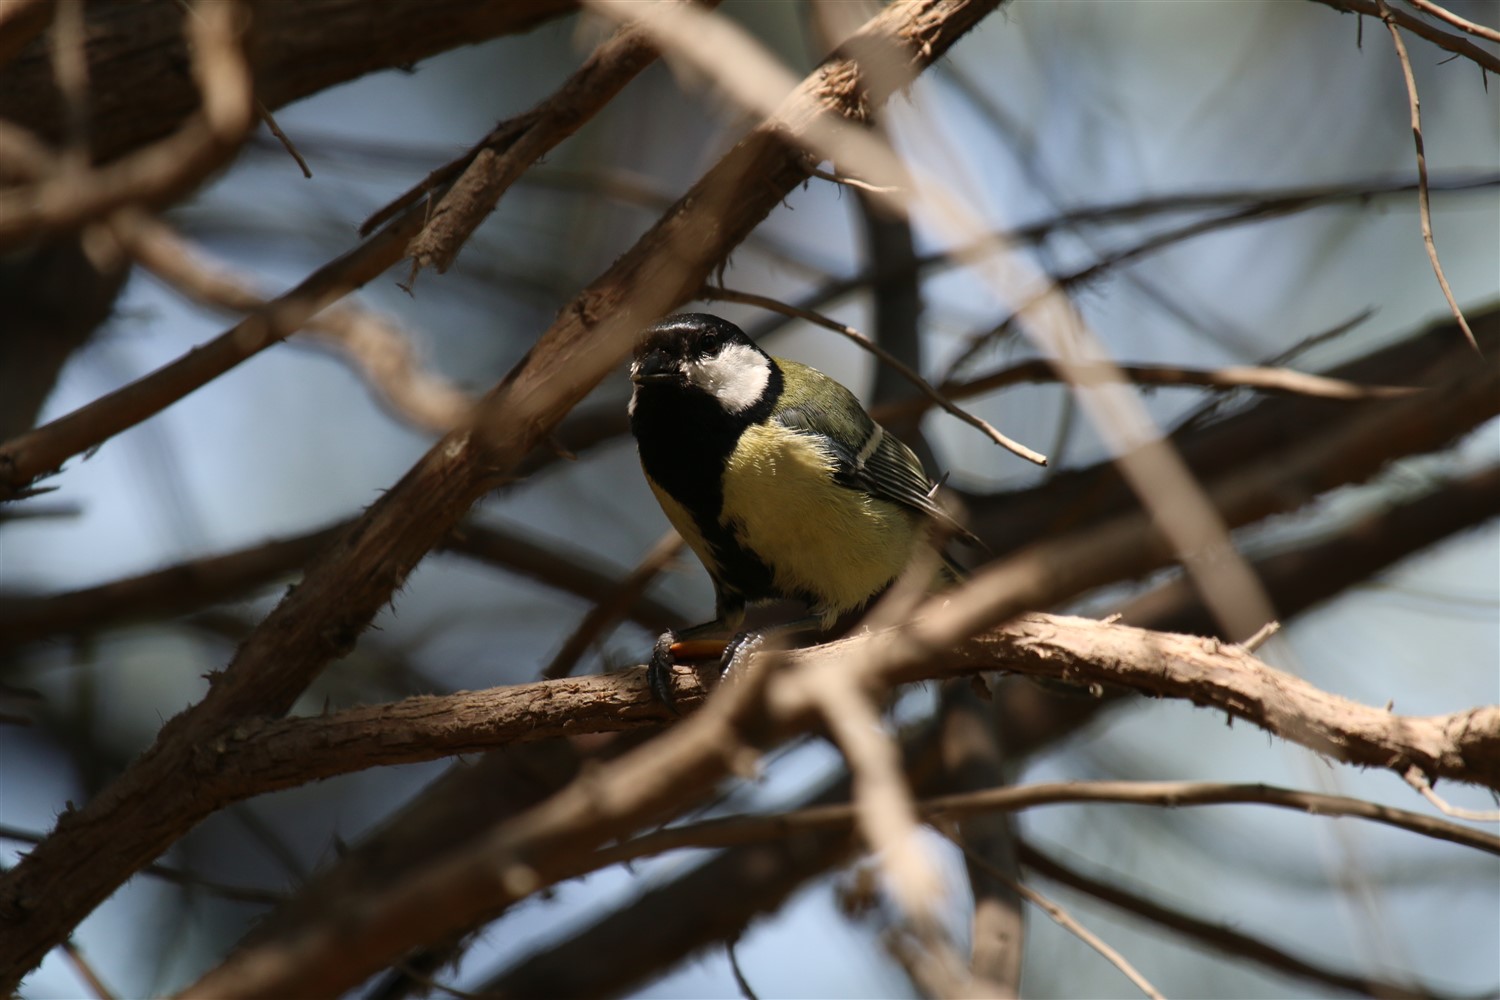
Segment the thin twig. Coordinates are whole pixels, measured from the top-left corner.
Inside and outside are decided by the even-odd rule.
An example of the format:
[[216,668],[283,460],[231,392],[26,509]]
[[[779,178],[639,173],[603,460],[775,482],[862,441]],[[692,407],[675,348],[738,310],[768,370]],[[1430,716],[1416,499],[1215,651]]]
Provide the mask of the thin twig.
[[[172,884],[204,891],[228,900],[264,906],[275,906],[285,901],[286,893],[231,885],[216,882],[189,871],[160,863],[154,863],[141,869],[143,874]],[[44,838],[39,834],[0,823],[0,838],[31,844],[39,844]]]
[[[307,342],[324,347],[349,364],[393,415],[423,430],[440,434],[457,426],[473,407],[473,398],[446,379],[422,366],[408,336],[389,318],[352,302],[341,302],[327,308],[306,322]],[[249,313],[266,307],[266,296],[244,277],[234,273],[222,262],[210,259],[203,249],[160,221],[136,209],[123,209],[110,220],[111,231],[133,258],[188,300],[215,308]]]
[[[1236,930],[1230,926],[1209,921],[1183,912],[1124,888],[1119,883],[1119,876],[1112,874],[1108,881],[1082,874],[1023,840],[1018,846],[1021,863],[1043,877],[1185,936],[1229,956],[1247,960],[1284,976],[1296,977],[1355,994],[1397,1000],[1417,1000],[1422,997],[1438,1000],[1442,995],[1426,988],[1413,992],[1410,986],[1375,979],[1368,975],[1326,968],[1303,959],[1261,939]],[[1492,992],[1461,998],[1471,1000],[1494,997]],[[1457,996],[1445,1000],[1461,1000]]]
[[1252,653],[1280,631],[1281,625],[1279,621],[1273,620],[1268,622],[1252,636],[1244,640],[1240,644],[1245,650]]
[[811,176],[840,185],[878,194],[889,194],[894,193],[899,189],[892,187],[875,185],[857,178],[836,173],[818,168],[811,170]]
[[1466,38],[1452,34],[1425,20],[1399,8],[1387,9],[1383,0],[1315,0],[1335,9],[1383,19],[1391,15],[1399,26],[1447,50],[1469,59],[1486,71],[1500,73],[1500,57]]
[[396,962],[392,967],[408,977],[414,982],[430,991],[436,991],[463,1000],[484,1000],[485,994],[462,990],[439,981],[417,969],[411,962]]
[[[313,175],[307,163],[290,139],[279,126],[271,112],[258,98],[254,103],[256,116],[266,125],[268,129],[297,164],[306,178],[310,179]],[[187,16],[201,18],[199,11],[187,0],[176,0],[177,4]]]
[[1389,31],[1402,70],[1409,103],[1411,127],[1415,145],[1419,182],[1418,199],[1421,230],[1423,243],[1440,287],[1454,318],[1475,352],[1479,354],[1479,347],[1466,319],[1454,296],[1439,259],[1433,234],[1424,143],[1421,124],[1419,95],[1409,56],[1391,11],[1384,0],[1377,0],[1383,22]]
[[[1116,369],[1133,384],[1145,386],[1205,387],[1223,390],[1248,389],[1269,393],[1348,402],[1397,398],[1419,392],[1420,388],[1388,385],[1365,385],[1281,367],[1240,365],[1206,369],[1170,365],[1126,364],[1105,368],[1083,364],[1076,366],[1078,370],[1101,377]],[[937,389],[947,398],[957,400],[966,399],[1010,385],[1031,382],[1055,382],[1060,379],[1057,370],[1045,360],[1032,359],[991,374],[964,381],[941,384]],[[918,396],[878,408],[880,419],[909,418],[929,409],[933,403]]]
[[637,565],[607,596],[590,609],[553,659],[541,673],[544,678],[553,679],[568,676],[583,654],[605,631],[627,614],[630,608],[640,601],[649,585],[681,552],[684,542],[675,530],[669,530],[650,548]]
[[1406,0],[1413,6],[1422,11],[1440,19],[1463,31],[1500,44],[1500,32],[1493,28],[1470,21],[1429,0]]
[[[1262,805],[1320,816],[1357,818],[1500,856],[1500,837],[1426,815],[1355,798],[1258,784],[1180,781],[1133,781],[1124,780],[1036,783],[921,799],[915,803],[918,815],[941,826],[941,820],[997,811],[1017,812],[1052,805],[1102,802],[1177,808],[1229,805]],[[794,832],[850,829],[860,819],[857,805],[844,803],[775,814],[718,818],[664,829],[596,850],[593,868],[682,849],[727,847],[782,838]]]
[[1095,950],[1118,969],[1139,989],[1154,1000],[1165,1000],[1164,996],[1120,953],[1072,917],[1060,906],[1024,884],[1011,878],[986,858],[974,851],[955,833],[948,833],[949,837],[963,852],[971,862],[1007,885],[1019,895],[1039,908],[1058,924]]
[[99,1000],[114,1000],[115,994],[104,983],[72,938],[61,941],[60,948],[76,972],[87,984]]
[[732,938],[725,941],[725,948],[732,974],[744,1000],[760,1000],[740,967],[736,952],[737,939]]
[[302,172],[305,178],[311,179],[313,174],[308,164],[291,139],[281,128],[270,110],[258,99],[255,103],[257,115],[286,151],[294,160]]
[[1500,810],[1473,810],[1453,806],[1437,794],[1421,769],[1414,765],[1403,774],[1403,779],[1430,803],[1446,815],[1471,822],[1500,823]]

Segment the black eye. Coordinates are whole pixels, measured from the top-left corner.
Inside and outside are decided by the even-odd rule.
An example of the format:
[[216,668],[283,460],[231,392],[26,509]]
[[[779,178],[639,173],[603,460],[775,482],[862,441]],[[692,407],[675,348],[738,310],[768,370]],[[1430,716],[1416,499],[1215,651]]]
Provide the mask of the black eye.
[[721,340],[718,334],[710,332],[703,335],[700,342],[700,353],[706,356],[717,353],[721,345]]

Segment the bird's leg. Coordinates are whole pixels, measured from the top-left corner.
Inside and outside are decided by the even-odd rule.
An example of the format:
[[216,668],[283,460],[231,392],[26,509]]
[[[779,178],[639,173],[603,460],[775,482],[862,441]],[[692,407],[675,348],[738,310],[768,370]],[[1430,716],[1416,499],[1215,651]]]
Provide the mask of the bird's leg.
[[672,673],[674,662],[672,647],[677,641],[676,633],[669,629],[663,632],[656,640],[647,669],[648,686],[654,698],[661,703],[673,714],[679,714],[672,691]]
[[778,640],[802,633],[821,630],[821,618],[814,616],[808,616],[789,622],[740,632],[733,636],[726,645],[721,658],[721,681],[729,678],[732,671],[746,662],[764,646],[767,640]]
[[770,640],[820,630],[822,621],[817,617],[809,616],[789,622],[738,632],[730,640],[702,638],[725,630],[725,621],[718,619],[680,631],[666,630],[656,640],[647,670],[648,686],[654,698],[674,714],[679,714],[674,695],[673,670],[678,660],[699,661],[718,658],[721,664],[720,677],[725,680]]
[[647,669],[648,686],[654,698],[661,703],[674,715],[679,714],[674,695],[673,669],[679,657],[690,660],[700,660],[718,657],[724,648],[724,640],[706,641],[698,637],[725,630],[723,620],[716,619],[681,631],[665,630],[656,640]]

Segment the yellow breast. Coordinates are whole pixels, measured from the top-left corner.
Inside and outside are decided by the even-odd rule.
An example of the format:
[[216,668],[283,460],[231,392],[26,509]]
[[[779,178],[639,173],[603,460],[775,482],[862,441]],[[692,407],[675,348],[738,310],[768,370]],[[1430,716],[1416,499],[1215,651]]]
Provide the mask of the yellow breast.
[[920,532],[914,515],[902,507],[837,485],[830,477],[835,463],[813,436],[796,433],[773,424],[749,427],[742,435],[725,469],[722,522],[772,570],[777,588],[787,593],[806,593],[817,597],[815,612],[828,620],[859,606],[893,580],[906,566]]

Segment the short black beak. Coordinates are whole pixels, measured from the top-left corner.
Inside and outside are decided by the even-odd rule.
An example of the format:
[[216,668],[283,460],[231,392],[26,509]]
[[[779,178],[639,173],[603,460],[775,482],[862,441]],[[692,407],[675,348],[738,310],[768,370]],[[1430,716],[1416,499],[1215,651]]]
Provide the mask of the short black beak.
[[659,373],[637,373],[632,375],[632,381],[638,385],[661,384],[669,384],[681,381],[680,377],[677,373],[669,372],[661,372]]
[[659,351],[649,351],[640,357],[632,367],[631,376],[633,382],[639,385],[679,383],[683,381],[682,373],[665,352]]

